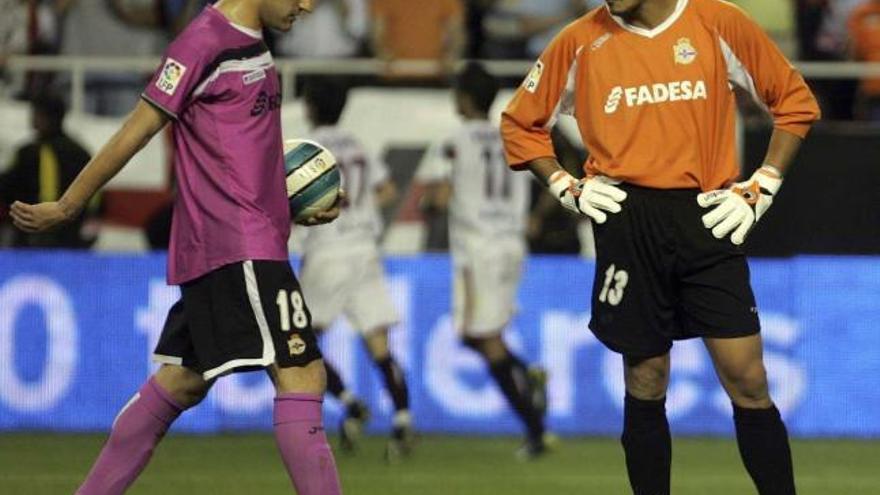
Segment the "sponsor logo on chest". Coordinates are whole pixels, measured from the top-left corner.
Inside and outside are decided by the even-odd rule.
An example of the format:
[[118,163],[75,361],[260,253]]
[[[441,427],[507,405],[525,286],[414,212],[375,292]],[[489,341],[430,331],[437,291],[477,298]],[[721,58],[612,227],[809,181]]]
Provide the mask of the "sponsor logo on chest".
[[629,108],[647,105],[667,104],[673,102],[703,100],[708,99],[706,83],[702,80],[693,81],[685,80],[626,87],[617,86],[612,89],[606,100],[604,109],[606,114],[614,114],[622,104]]

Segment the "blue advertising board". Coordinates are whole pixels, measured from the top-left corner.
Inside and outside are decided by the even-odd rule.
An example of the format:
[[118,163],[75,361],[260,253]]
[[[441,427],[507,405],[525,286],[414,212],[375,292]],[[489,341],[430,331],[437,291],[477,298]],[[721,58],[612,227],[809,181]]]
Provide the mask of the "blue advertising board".
[[[85,431],[107,429],[120,409],[156,366],[149,359],[169,308],[180,292],[164,283],[164,255],[111,255],[6,251],[0,254],[0,431],[29,430]],[[771,391],[794,436],[880,437],[880,257],[804,257],[784,260],[752,260],[752,280],[758,301]],[[563,257],[532,257],[527,263],[519,295],[519,312],[505,337],[526,359],[549,369],[549,422],[552,429],[563,434],[617,435],[620,431],[623,391],[621,358],[598,343],[588,330],[593,264],[586,260]],[[521,428],[476,355],[459,344],[450,316],[450,263],[444,255],[387,259],[388,282],[403,320],[391,333],[392,348],[406,369],[415,423],[422,432],[474,434],[514,434]],[[729,434],[732,430],[731,407],[719,384],[700,340],[677,342],[672,351],[673,369],[667,405],[672,431],[681,434]],[[175,426],[176,431],[206,432],[271,429],[272,387],[265,374],[257,372],[221,377],[205,402],[185,414]],[[374,411],[373,432],[387,430],[393,408],[357,334],[342,320],[321,340],[325,356],[338,367],[354,392],[366,399]],[[337,402],[325,402],[328,428],[337,423],[341,410]]]

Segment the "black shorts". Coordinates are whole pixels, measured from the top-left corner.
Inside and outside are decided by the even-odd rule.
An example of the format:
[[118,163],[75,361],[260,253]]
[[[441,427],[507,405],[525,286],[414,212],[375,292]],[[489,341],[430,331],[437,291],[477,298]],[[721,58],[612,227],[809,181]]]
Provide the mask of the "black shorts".
[[244,261],[226,265],[181,286],[182,298],[171,307],[153,359],[161,363],[181,365],[198,372],[207,380],[235,371],[247,371],[264,368],[274,363],[282,367],[302,367],[322,357],[311,327],[311,316],[302,296],[299,284],[288,261]]
[[594,224],[597,258],[592,297],[592,316],[589,329],[609,348],[630,357],[655,357],[669,352],[673,340],[698,337],[731,338],[756,334],[760,330],[755,300],[750,286],[748,265],[743,251],[727,238],[718,240],[703,226],[701,217],[710,210],[700,207],[695,199],[699,190],[657,190],[623,184],[622,188],[629,194],[620,213],[609,215],[605,224]]

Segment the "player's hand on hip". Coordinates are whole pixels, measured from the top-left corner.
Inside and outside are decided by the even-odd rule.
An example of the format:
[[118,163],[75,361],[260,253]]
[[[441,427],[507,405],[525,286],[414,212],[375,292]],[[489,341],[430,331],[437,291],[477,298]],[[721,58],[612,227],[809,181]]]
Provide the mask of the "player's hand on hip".
[[70,220],[75,216],[75,212],[60,202],[45,202],[32,205],[17,201],[10,206],[10,215],[15,226],[23,231],[32,233],[48,231]]
[[329,223],[335,220],[340,214],[342,209],[348,205],[347,197],[344,190],[340,189],[335,202],[333,204],[329,209],[322,211],[304,220],[297,221],[296,224],[304,226],[314,226]]
[[579,181],[566,172],[562,171],[557,171],[550,177],[548,186],[552,194],[569,210],[586,215],[599,224],[604,223],[607,219],[607,213],[619,213],[622,209],[620,203],[626,199],[627,193],[616,186],[619,182],[604,176],[593,176]]
[[773,198],[781,186],[782,178],[776,167],[765,165],[760,168],[746,181],[733,184],[730,188],[702,193],[697,196],[698,203],[702,208],[715,207],[702,217],[704,226],[709,229],[716,238],[721,239],[730,234],[731,242],[736,245],[741,245],[752,228],[772,204]]

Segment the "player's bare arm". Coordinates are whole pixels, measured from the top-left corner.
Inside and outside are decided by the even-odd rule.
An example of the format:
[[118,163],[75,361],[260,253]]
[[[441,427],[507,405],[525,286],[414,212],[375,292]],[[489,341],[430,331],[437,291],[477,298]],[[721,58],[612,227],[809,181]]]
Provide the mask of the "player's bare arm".
[[41,203],[32,205],[19,202],[14,202],[10,209],[14,224],[19,228],[28,232],[43,232],[75,218],[88,202],[91,197],[123,168],[133,156],[147,144],[153,136],[165,126],[170,118],[145,101],[140,101],[121,127],[100,150],[81,172],[58,201]]

